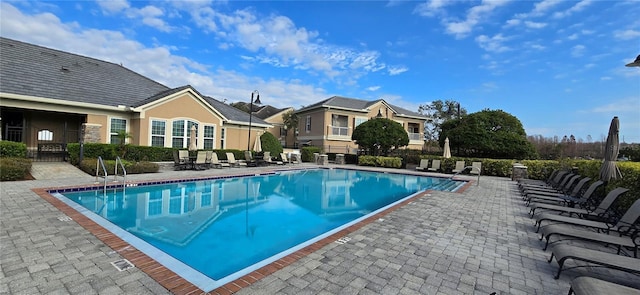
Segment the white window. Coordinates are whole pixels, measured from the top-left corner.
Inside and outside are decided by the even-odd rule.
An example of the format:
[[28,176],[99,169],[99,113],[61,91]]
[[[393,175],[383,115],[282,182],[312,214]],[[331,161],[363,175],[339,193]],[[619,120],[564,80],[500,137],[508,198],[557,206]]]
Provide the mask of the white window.
[[160,147],[164,147],[165,142],[166,122],[164,121],[152,120],[151,125],[151,146]]
[[204,126],[203,139],[203,144],[204,144],[203,148],[209,150],[214,148],[215,136],[215,126],[211,125],[206,125]]
[[196,126],[196,140],[198,137],[197,131],[198,129],[198,123],[192,121],[186,120],[179,120],[173,121],[172,130],[172,148],[188,148],[190,143],[190,134],[191,126]]
[[368,120],[367,118],[357,117],[355,118],[354,119],[354,128],[367,121]]
[[53,139],[53,132],[49,130],[45,129],[44,130],[40,130],[37,134],[39,142],[40,141],[52,141]]
[[225,148],[225,136],[226,130],[225,128],[221,128],[220,143],[220,148],[223,149]]
[[110,143],[115,144],[120,144],[120,138],[118,137],[118,133],[121,132],[126,132],[126,128],[127,122],[125,119],[115,118],[111,118],[110,123]]
[[311,130],[311,116],[307,116],[306,119],[305,130],[306,132],[310,132]]

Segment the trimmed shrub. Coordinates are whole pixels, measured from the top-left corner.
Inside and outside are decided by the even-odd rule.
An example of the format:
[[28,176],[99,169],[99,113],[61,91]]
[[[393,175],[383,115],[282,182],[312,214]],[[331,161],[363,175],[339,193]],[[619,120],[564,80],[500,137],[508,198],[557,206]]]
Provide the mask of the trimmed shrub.
[[26,144],[20,142],[4,141],[0,141],[0,158],[27,158],[27,151]]
[[[123,160],[123,164],[128,174],[155,173],[159,171],[159,165],[155,163],[142,161],[140,162],[132,162]],[[97,159],[95,158],[86,158],[80,163],[79,168],[90,175],[94,176],[96,175]],[[114,175],[115,169],[115,160],[105,160],[103,159],[107,175]],[[100,175],[103,175],[104,171],[100,171]],[[98,169],[102,170],[102,167],[98,167]]]
[[398,157],[369,156],[364,155],[359,157],[358,158],[358,165],[365,166],[374,166],[390,168],[402,168],[402,158]]
[[309,146],[311,147],[303,147],[301,150],[301,160],[304,162],[314,162],[315,158],[314,157],[314,153],[321,153],[321,149],[319,147],[315,147]]
[[271,156],[277,157],[278,156],[283,152],[283,149],[281,144],[279,140],[272,134],[268,132],[265,132],[265,133],[261,135],[260,139],[262,147],[262,150],[266,152],[266,151],[270,152]]
[[0,181],[7,181],[24,180],[30,172],[31,166],[31,160],[24,158],[19,158],[15,157],[11,158],[4,158],[0,158]]

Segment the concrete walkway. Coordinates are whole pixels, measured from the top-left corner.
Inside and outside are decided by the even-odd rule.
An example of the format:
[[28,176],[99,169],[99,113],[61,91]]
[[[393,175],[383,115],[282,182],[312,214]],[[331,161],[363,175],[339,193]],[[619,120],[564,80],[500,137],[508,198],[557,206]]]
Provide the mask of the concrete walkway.
[[[558,264],[545,262],[550,254],[541,250],[542,243],[534,232],[533,223],[515,188],[515,183],[508,178],[482,177],[479,185],[472,185],[462,193],[434,192],[394,211],[352,233],[344,244],[332,243],[241,290],[237,294],[491,294],[567,294],[571,278],[585,274],[612,280],[631,282],[639,277],[603,269],[581,268],[564,271],[559,281],[552,279]],[[36,180],[0,183],[0,294],[167,294],[167,290],[137,268],[120,272],[110,263],[122,258],[119,254],[33,192],[31,188],[41,188],[92,184],[94,178],[65,163],[34,163],[32,173]],[[134,181],[176,178],[247,172],[246,168],[197,171],[176,171],[164,170],[159,173],[128,176]]]

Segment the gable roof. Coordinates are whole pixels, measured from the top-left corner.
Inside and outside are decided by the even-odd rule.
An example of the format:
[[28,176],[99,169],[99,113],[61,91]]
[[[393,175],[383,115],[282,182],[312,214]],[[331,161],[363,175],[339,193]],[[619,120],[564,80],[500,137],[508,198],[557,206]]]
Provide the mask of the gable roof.
[[117,64],[66,52],[0,37],[0,92],[7,93],[100,105],[115,106],[121,105],[133,106],[145,99],[169,89],[168,87]]
[[[28,96],[53,99],[69,102],[75,102],[117,107],[123,105],[129,107],[139,107],[187,89],[190,89],[209,103],[227,120],[236,123],[248,123],[249,115],[215,99],[200,94],[196,89],[189,85],[173,88],[168,87],[117,64],[75,54],[0,37],[0,92]],[[253,123],[270,127],[270,124],[254,116]]]
[[[206,96],[202,97],[223,115],[228,121],[237,123],[240,122],[249,122],[249,114],[229,105],[215,99],[211,97]],[[264,127],[271,127],[271,124],[266,122],[259,118],[255,116],[251,117],[252,122],[252,126],[254,124],[264,125]]]
[[254,112],[254,116],[255,116],[262,119],[266,119],[272,116],[292,108],[283,108],[279,109],[269,105],[268,105],[261,107],[258,111]]
[[353,111],[364,112],[368,112],[370,107],[373,105],[381,102],[391,108],[397,116],[401,116],[422,119],[428,119],[425,115],[402,108],[388,103],[382,99],[372,101],[336,96],[334,96],[301,109],[295,112],[298,113],[318,108],[338,108]]

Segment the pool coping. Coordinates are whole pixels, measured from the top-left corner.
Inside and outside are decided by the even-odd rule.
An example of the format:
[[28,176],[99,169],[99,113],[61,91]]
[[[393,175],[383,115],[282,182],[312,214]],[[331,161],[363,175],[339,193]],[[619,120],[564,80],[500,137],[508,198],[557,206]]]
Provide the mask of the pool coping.
[[[122,256],[173,294],[232,294],[283,268],[337,240],[377,220],[393,211],[429,194],[432,190],[418,192],[402,200],[383,207],[380,211],[317,241],[280,258],[249,273],[208,292],[204,291],[117,236],[104,227],[83,214],[52,194],[57,192],[89,190],[103,185],[90,184],[72,186],[41,188],[34,188],[32,191],[51,204],[112,249]],[[132,182],[126,186],[136,186],[140,184],[155,184],[250,176],[271,174],[283,171],[306,170],[302,169],[282,169],[266,171],[259,173],[240,173],[225,174],[209,177],[170,178],[165,180]],[[403,173],[387,171],[375,171],[386,173],[443,178],[443,177],[411,173]],[[462,193],[475,182],[471,180],[466,180],[465,184],[453,193]],[[367,169],[341,168],[340,169],[371,171]],[[118,249],[128,248],[127,251],[118,252]],[[321,167],[307,168],[316,169]]]

